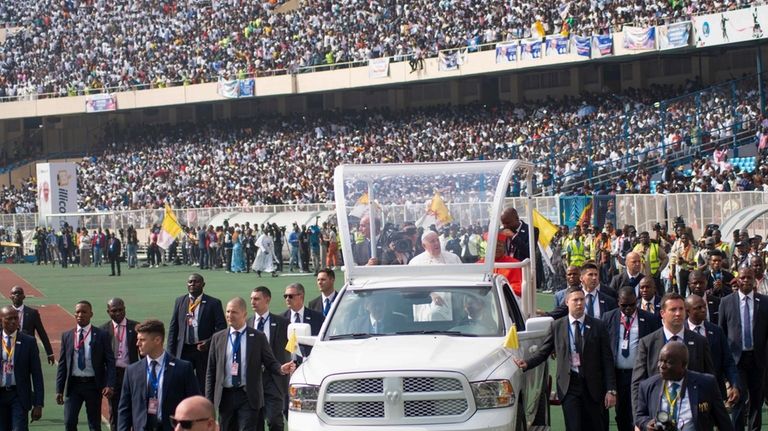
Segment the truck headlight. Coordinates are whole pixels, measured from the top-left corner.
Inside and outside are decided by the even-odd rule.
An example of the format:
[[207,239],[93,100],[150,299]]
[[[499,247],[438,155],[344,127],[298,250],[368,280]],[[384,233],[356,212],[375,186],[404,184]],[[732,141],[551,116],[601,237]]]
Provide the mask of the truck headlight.
[[512,384],[509,380],[491,380],[487,381],[470,383],[472,390],[476,405],[478,409],[484,409],[508,407],[513,405],[515,401],[515,395]]
[[319,393],[319,386],[311,385],[291,385],[289,388],[289,410],[301,412],[313,412],[316,410]]

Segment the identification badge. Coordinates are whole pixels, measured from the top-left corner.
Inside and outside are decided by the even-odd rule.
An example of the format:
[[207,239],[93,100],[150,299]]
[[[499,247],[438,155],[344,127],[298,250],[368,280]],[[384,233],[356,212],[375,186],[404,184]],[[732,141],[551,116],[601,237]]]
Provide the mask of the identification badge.
[[157,398],[149,398],[148,402],[148,406],[147,410],[148,414],[155,415],[157,415],[159,403]]
[[5,362],[3,366],[3,373],[6,374],[13,374],[14,368],[13,364],[8,362]]
[[571,355],[571,366],[574,367],[580,367],[581,363],[580,361],[580,357],[579,353],[575,352],[572,352]]
[[234,361],[231,365],[231,375],[234,376],[238,375],[239,368],[239,364],[235,362]]
[[625,350],[629,349],[629,340],[627,339],[623,339],[620,346],[621,348],[621,350]]
[[197,320],[192,319],[191,322],[191,326],[193,327],[197,327],[198,325],[198,324]]
[[187,314],[186,316],[187,320],[187,324],[188,326],[192,326],[194,321],[194,315],[191,314]]

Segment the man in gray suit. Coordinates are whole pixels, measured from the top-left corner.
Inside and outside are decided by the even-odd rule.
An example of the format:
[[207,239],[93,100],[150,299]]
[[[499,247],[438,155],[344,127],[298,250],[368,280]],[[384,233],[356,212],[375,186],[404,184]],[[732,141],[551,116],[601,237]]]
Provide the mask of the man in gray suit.
[[740,401],[734,408],[732,414],[736,429],[742,429],[746,426],[751,430],[761,430],[761,409],[763,399],[766,351],[766,339],[768,335],[768,297],[755,292],[755,277],[753,269],[746,267],[741,267],[737,278],[738,290],[722,298],[719,309],[719,326],[723,329],[739,373],[739,379],[742,384]]
[[[285,349],[288,339],[287,335],[288,327],[288,321],[283,317],[270,312],[271,292],[266,286],[259,286],[254,289],[250,296],[251,304],[254,316],[247,318],[247,326],[263,332],[268,341],[274,356],[278,362],[283,363],[290,361],[290,353]],[[289,380],[287,376],[277,376],[266,372],[263,376],[264,398],[264,405],[261,416],[266,419],[270,431],[283,431],[284,427],[283,411],[284,402],[287,398]]]
[[638,389],[642,381],[658,373],[658,360],[661,349],[668,341],[679,341],[684,343],[688,349],[689,355],[688,368],[693,371],[711,374],[715,372],[709,349],[709,345],[706,338],[692,331],[686,327],[686,315],[684,298],[673,291],[663,296],[661,302],[661,312],[662,326],[663,327],[640,339],[635,364],[632,375],[632,405],[636,407],[638,400]]
[[290,361],[282,365],[275,359],[264,333],[246,325],[246,304],[244,299],[237,297],[227,303],[225,315],[229,327],[214,334],[211,340],[206,377],[205,395],[213,403],[219,414],[220,427],[224,430],[237,429],[241,431],[264,430],[264,422],[259,420],[259,414],[263,406],[262,369],[275,375],[287,375],[294,371],[296,366]]

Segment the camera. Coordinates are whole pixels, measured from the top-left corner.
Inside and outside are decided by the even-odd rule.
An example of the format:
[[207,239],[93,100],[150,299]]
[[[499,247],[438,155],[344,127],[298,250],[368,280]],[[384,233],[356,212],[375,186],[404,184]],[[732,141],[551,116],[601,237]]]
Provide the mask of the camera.
[[655,421],[654,429],[657,431],[677,431],[677,425],[674,418],[670,417],[669,413],[663,411],[659,411],[656,416]]
[[662,224],[657,222],[653,227],[654,231],[661,231],[662,229]]

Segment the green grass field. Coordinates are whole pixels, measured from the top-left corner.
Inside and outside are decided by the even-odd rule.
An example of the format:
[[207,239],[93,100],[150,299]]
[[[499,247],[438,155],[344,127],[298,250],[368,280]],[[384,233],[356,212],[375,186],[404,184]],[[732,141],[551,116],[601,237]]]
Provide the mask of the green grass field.
[[[128,269],[124,265],[122,277],[108,277],[109,268],[83,268],[75,267],[66,269],[26,264],[16,265],[0,265],[10,269],[40,291],[45,296],[41,298],[28,297],[25,303],[35,307],[58,304],[71,314],[74,310],[74,304],[79,300],[85,299],[94,304],[94,316],[92,322],[99,325],[107,321],[106,300],[118,296],[125,299],[128,317],[138,321],[150,318],[156,318],[167,323],[170,319],[175,298],[186,293],[186,280],[189,274],[196,271],[195,267],[177,266],[154,268]],[[281,313],[286,309],[282,296],[284,288],[288,283],[301,282],[307,290],[307,302],[319,294],[313,274],[297,275],[288,274],[275,278],[267,276],[259,278],[254,274],[229,274],[221,270],[214,271],[204,270],[202,274],[206,281],[205,292],[224,301],[239,295],[247,300],[252,289],[260,285],[268,286],[274,297],[270,307],[274,313]],[[42,357],[46,388],[45,404],[42,420],[31,424],[31,430],[63,430],[63,408],[55,403],[55,383],[56,367],[47,365]],[[552,406],[552,430],[564,430],[562,414],[559,407]],[[552,308],[552,295],[538,294],[538,308],[548,309]],[[84,408],[80,418],[80,429],[87,429]],[[51,341],[60,339],[60,333],[55,333],[49,329]],[[337,274],[337,289],[342,286],[343,274]],[[554,366],[549,369],[554,373]]]

